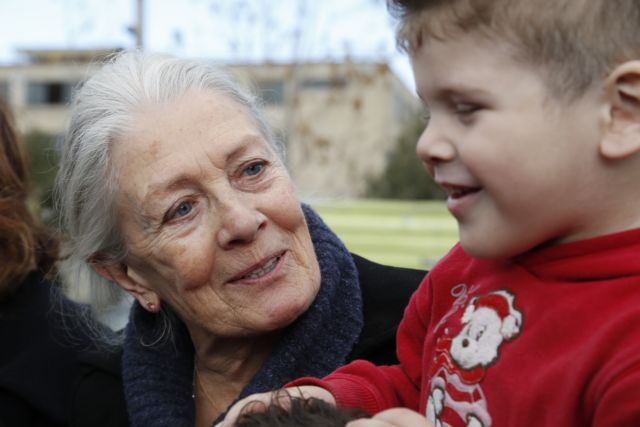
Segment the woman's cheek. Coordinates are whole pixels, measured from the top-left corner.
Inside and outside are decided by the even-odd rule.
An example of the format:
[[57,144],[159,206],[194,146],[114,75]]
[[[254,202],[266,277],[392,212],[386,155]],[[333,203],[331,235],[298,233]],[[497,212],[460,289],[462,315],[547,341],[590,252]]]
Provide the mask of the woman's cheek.
[[300,224],[300,222],[304,222],[304,216],[300,205],[300,201],[296,194],[291,182],[287,177],[284,176],[279,178],[278,185],[271,186],[274,191],[266,192],[264,202],[266,206],[270,206],[270,217],[283,228],[290,230],[297,228]]
[[188,291],[193,290],[210,283],[212,279],[212,271],[216,270],[214,263],[215,259],[211,245],[207,245],[206,243],[201,241],[186,245],[181,245],[176,251],[173,256],[173,262],[176,267],[175,275],[176,279],[176,285],[180,285],[183,290]]
[[205,230],[192,224],[186,224],[191,228],[186,232],[179,230],[180,226],[175,226],[175,231],[167,227],[160,240],[154,242],[154,250],[149,258],[154,260],[157,267],[168,283],[168,292],[177,293],[194,289],[208,282],[210,273],[213,268],[213,240],[210,230]]

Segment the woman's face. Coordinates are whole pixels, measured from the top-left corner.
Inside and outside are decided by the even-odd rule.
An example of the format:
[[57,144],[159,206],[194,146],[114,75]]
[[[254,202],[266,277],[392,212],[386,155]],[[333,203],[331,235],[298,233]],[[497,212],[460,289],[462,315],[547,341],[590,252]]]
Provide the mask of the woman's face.
[[148,105],[140,109],[134,117],[132,130],[114,143],[113,158],[118,177],[117,211],[127,250],[126,274],[145,294],[134,292],[142,303],[156,298],[172,307],[190,329],[198,328],[221,337],[248,336],[279,329],[289,324],[307,309],[314,299],[320,287],[319,268],[305,220],[287,172],[244,108],[229,98],[209,91],[193,92],[164,105]]

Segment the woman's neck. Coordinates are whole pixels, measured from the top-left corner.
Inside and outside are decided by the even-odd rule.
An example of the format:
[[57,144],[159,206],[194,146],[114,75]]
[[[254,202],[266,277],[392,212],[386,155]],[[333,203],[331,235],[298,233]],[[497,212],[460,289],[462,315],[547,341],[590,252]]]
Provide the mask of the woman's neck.
[[244,337],[229,339],[212,337],[211,334],[192,334],[192,340],[195,348],[194,379],[193,389],[195,402],[196,418],[196,427],[210,427],[212,422],[235,400],[245,386],[249,383],[271,352],[281,334],[275,333],[259,337]]
[[[216,394],[214,399],[211,393],[218,393],[209,389],[208,385],[203,383],[202,376],[198,374],[196,369],[194,373],[193,396],[194,400],[195,416],[195,427],[210,427],[215,419],[226,409],[222,403],[228,400],[230,396],[224,396],[220,394]],[[233,397],[229,403],[233,402]]]

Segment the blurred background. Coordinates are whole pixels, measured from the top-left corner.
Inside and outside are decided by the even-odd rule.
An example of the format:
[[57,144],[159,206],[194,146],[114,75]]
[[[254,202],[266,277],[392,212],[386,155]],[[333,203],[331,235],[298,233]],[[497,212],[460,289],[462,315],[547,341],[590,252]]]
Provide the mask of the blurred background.
[[455,222],[447,212],[441,194],[415,157],[415,143],[424,125],[425,114],[415,94],[408,57],[395,48],[394,23],[383,0],[48,0],[0,0],[0,95],[13,109],[19,129],[28,146],[37,189],[32,208],[47,221],[54,223],[50,193],[57,162],[55,144],[64,131],[68,98],[109,54],[124,48],[137,47],[144,50],[206,60],[229,69],[241,82],[260,95],[269,121],[287,148],[287,166],[303,200],[313,205],[353,252],[383,263],[429,269],[458,240]]

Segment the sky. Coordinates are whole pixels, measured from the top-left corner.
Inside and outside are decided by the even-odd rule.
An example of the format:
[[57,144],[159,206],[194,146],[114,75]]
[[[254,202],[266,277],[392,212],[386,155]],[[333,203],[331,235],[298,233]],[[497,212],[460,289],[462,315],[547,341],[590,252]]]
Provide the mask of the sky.
[[[394,24],[386,9],[384,0],[144,0],[143,41],[146,50],[211,60],[222,63],[262,62],[267,61],[343,60],[347,57],[364,60],[385,60],[399,76],[412,91],[413,85],[408,58],[396,50],[394,38]],[[135,46],[135,37],[129,29],[136,23],[136,0],[0,0],[0,64],[9,64],[21,61],[19,49],[50,48],[54,49],[79,48],[130,47]]]

